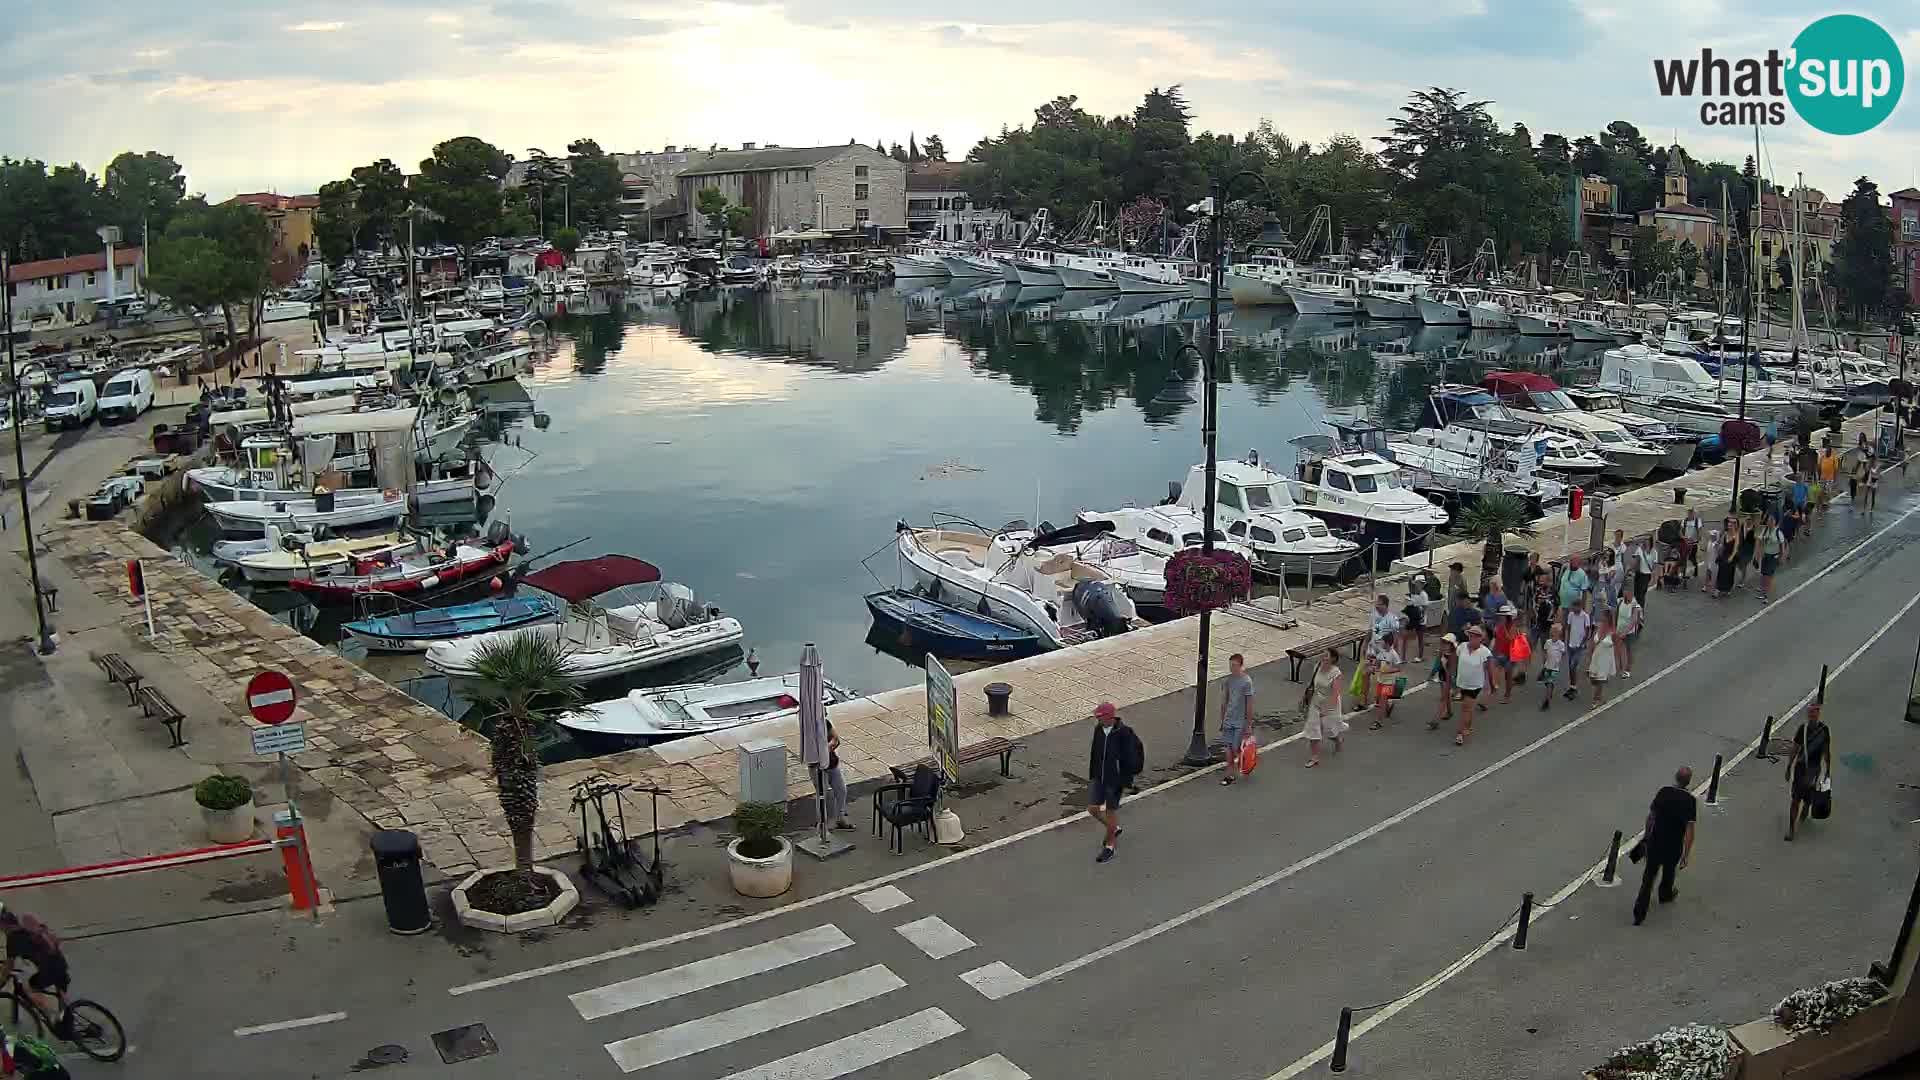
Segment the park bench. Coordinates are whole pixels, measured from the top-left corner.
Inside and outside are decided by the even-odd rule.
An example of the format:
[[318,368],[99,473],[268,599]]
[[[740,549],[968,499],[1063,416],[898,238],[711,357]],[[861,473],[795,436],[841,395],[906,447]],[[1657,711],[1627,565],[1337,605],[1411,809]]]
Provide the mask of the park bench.
[[1330,635],[1324,638],[1287,649],[1286,654],[1291,662],[1291,681],[1299,682],[1301,664],[1310,657],[1316,657],[1328,651],[1351,646],[1354,661],[1359,661],[1361,643],[1368,639],[1369,631],[1361,629],[1353,629]]
[[90,654],[90,658],[105,674],[110,684],[124,685],[128,689],[130,705],[137,703],[137,697],[143,678],[123,657],[116,653],[105,652]]
[[145,717],[158,718],[168,731],[171,739],[169,747],[176,748],[184,745],[186,741],[182,734],[184,714],[175,706],[156,687],[144,686],[137,693]]
[[[1000,759],[1000,772],[1003,777],[1010,777],[1010,764],[1013,755],[1020,745],[1002,737],[994,737],[960,748],[957,755],[957,764],[964,765],[996,756]],[[916,767],[934,765],[934,758],[930,755],[913,761],[890,767],[892,774],[902,782],[909,780]]]

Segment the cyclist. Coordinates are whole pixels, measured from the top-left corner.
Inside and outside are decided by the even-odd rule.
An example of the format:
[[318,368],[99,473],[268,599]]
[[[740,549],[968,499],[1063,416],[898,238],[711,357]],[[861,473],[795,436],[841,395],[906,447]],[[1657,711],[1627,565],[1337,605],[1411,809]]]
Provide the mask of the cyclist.
[[21,960],[31,961],[36,969],[27,982],[29,993],[46,1016],[56,1018],[52,1031],[59,1038],[69,1038],[71,1029],[66,1007],[67,990],[70,984],[70,970],[57,937],[46,925],[30,915],[23,915],[9,910],[0,902],[0,932],[5,936],[5,954],[4,969],[0,969],[0,986],[13,978],[14,965]]

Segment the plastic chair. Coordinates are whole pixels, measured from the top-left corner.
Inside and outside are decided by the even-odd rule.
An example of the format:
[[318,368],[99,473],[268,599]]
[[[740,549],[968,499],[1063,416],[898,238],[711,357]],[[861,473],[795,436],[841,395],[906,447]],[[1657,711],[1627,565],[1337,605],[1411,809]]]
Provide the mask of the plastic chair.
[[[927,765],[917,766],[909,782],[884,785],[873,791],[873,835],[881,836],[883,822],[891,826],[890,850],[897,855],[904,854],[903,829],[917,825],[924,836],[931,840],[931,824],[941,785],[941,776]],[[893,801],[886,800],[890,793]]]

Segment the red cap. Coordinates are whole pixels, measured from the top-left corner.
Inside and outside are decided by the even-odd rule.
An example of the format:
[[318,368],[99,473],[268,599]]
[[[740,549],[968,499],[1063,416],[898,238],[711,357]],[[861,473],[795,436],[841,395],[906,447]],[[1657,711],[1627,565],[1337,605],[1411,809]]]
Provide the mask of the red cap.
[[1095,718],[1104,719],[1115,717],[1117,714],[1116,706],[1111,702],[1101,702],[1096,707],[1094,711]]

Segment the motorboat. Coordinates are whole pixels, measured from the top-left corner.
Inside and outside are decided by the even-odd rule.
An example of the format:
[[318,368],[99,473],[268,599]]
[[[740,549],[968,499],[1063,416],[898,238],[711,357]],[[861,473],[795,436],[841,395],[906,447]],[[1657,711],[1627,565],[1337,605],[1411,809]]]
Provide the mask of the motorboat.
[[763,265],[757,266],[749,259],[741,255],[729,256],[719,267],[718,275],[722,284],[760,284],[766,282],[768,275],[767,268]]
[[1655,470],[1673,473],[1685,472],[1696,458],[1701,437],[1697,434],[1675,431],[1662,421],[1627,410],[1618,394],[1600,389],[1568,387],[1561,391],[1582,409],[1621,425],[1637,439],[1662,449],[1665,453]]
[[232,561],[246,580],[256,583],[284,583],[301,578],[319,578],[349,570],[365,561],[402,557],[419,549],[418,537],[392,533],[369,537],[300,542],[283,541],[276,526],[268,525],[267,542],[282,541],[267,550],[240,555]]
[[590,281],[583,267],[573,266],[566,269],[562,282],[563,292],[571,296],[586,296],[590,290]]
[[[1061,544],[1048,545],[1048,549],[1066,552],[1085,565],[1095,568],[1124,590],[1140,614],[1150,619],[1165,617],[1165,573],[1168,557],[1141,549],[1137,544],[1109,533]],[[1083,517],[1080,525],[1092,527],[1092,523]],[[1042,533],[1049,531],[1046,523],[1042,523]]]
[[1621,424],[1580,408],[1547,376],[1527,372],[1497,371],[1487,374],[1480,384],[1521,418],[1564,436],[1607,459],[1606,476],[1629,481],[1643,480],[1664,458],[1666,450],[1638,440]]
[[956,279],[975,280],[996,280],[1002,275],[997,264],[989,267],[986,260],[978,260],[962,252],[949,252],[941,256],[941,262],[950,276]]
[[896,549],[902,576],[909,589],[966,608],[1035,634],[1045,650],[1128,631],[1139,623],[1137,611],[1124,589],[1103,572],[1057,547],[1099,535],[1103,529],[1073,526],[1040,534],[1024,521],[1014,521],[993,532],[953,515],[938,515],[931,526],[917,527],[902,521],[896,527]]
[[1360,311],[1360,301],[1357,291],[1359,279],[1352,273],[1340,270],[1313,270],[1284,288],[1297,311],[1304,315],[1351,315]]
[[[700,604],[685,586],[662,582],[660,570],[643,560],[622,555],[605,555],[592,559],[562,562],[524,576],[520,585],[549,594],[569,606],[563,621],[481,634],[430,646],[424,661],[430,669],[451,677],[474,677],[476,659],[487,645],[515,633],[537,634],[558,640],[565,649],[565,676],[577,684],[626,675],[739,644],[745,635],[742,625],[713,606]],[[609,605],[602,599],[618,591],[654,585],[651,599]]]
[[1588,484],[1598,479],[1608,466],[1607,460],[1586,450],[1570,436],[1553,432],[1519,416],[1492,395],[1481,388],[1456,384],[1441,384],[1429,389],[1429,425],[1450,427],[1470,420],[1487,430],[1509,433],[1516,429],[1531,431],[1538,469],[1547,473],[1551,479],[1561,483]]
[[311,318],[312,306],[308,301],[281,299],[272,301],[264,305],[260,318],[261,323],[269,323],[300,320]]
[[[634,690],[620,698],[588,704],[555,718],[556,724],[580,735],[615,738],[661,740],[710,733],[798,715],[802,675],[798,672],[728,683],[687,684]],[[854,699],[854,693],[822,678],[823,704],[829,706]]]
[[1395,267],[1359,277],[1358,290],[1364,309],[1370,318],[1389,321],[1418,320],[1422,317],[1417,301],[1418,293],[1430,284],[1424,275]]
[[1254,253],[1246,262],[1227,265],[1223,273],[1222,286],[1236,306],[1291,305],[1292,301],[1285,290],[1301,273],[1290,258],[1277,252]]
[[1581,310],[1568,319],[1569,331],[1576,342],[1624,345],[1639,341],[1642,332],[1633,322],[1631,310],[1625,304],[1611,300],[1601,300]]
[[[1243,517],[1223,529],[1217,523],[1214,533],[1214,548],[1234,551],[1270,572],[1292,576],[1335,577],[1357,553],[1360,546],[1345,537],[1333,535],[1323,520],[1293,509],[1274,508],[1255,516]],[[1183,505],[1170,504],[1139,508],[1126,507],[1102,512],[1080,512],[1079,521],[1111,521],[1115,527],[1114,535],[1165,561],[1178,551],[1199,546],[1202,538],[1202,513]]]
[[489,547],[458,543],[445,550],[430,551],[380,564],[362,561],[352,574],[336,574],[325,577],[294,578],[288,582],[289,587],[319,602],[343,602],[359,597],[380,594],[406,596],[426,594],[489,572],[507,563],[515,553],[516,543],[510,540]]
[[1090,249],[1084,252],[1059,252],[1053,267],[1058,274],[1062,287],[1069,290],[1085,289],[1106,290],[1117,288],[1111,272],[1122,264],[1122,257],[1119,253],[1102,249]]
[[906,252],[889,256],[895,279],[949,277],[950,273],[942,257],[944,250],[937,245],[921,244],[910,249]]
[[1022,248],[1013,254],[1013,262],[1019,277],[1019,284],[1024,288],[1062,287],[1063,281],[1055,265],[1059,253],[1051,249],[1039,248]]
[[[1239,460],[1216,464],[1216,521],[1225,521],[1229,538],[1241,539],[1234,527],[1244,521],[1249,541],[1253,525],[1263,525],[1279,539],[1298,521],[1277,515],[1277,510],[1308,514],[1349,533],[1358,542],[1347,558],[1366,557],[1364,545],[1379,544],[1382,550],[1412,551],[1424,546],[1433,531],[1448,522],[1446,511],[1400,483],[1393,463],[1370,454],[1311,456],[1318,452],[1302,446],[1301,477],[1289,478],[1266,466],[1256,451]],[[1176,500],[1178,504],[1204,513],[1206,486],[1204,465],[1192,466]],[[1311,560],[1317,575],[1321,563]]]
[[1192,263],[1172,260],[1153,259],[1129,254],[1121,258],[1120,265],[1110,269],[1110,276],[1122,293],[1155,293],[1188,294],[1189,281],[1199,273],[1199,268]]
[[1512,309],[1520,303],[1520,295],[1507,290],[1489,290],[1481,295],[1469,308],[1469,322],[1474,329],[1489,330],[1511,330],[1516,327]]
[[626,270],[626,278],[629,285],[637,288],[664,289],[684,287],[688,282],[677,258],[669,255],[656,255],[638,257]]
[[474,276],[467,289],[467,298],[482,312],[501,310],[505,304],[506,293],[502,276],[497,274],[479,274]]
[[1666,320],[1660,339],[1661,351],[1671,355],[1693,357],[1720,342],[1734,342],[1740,339],[1743,328],[1742,320],[1729,316],[1724,320],[1714,312],[1696,310],[1670,314]]
[[1580,299],[1567,293],[1551,296],[1529,297],[1512,310],[1515,328],[1521,336],[1538,337],[1567,337],[1571,335],[1566,305],[1576,303]]
[[[1538,467],[1542,448],[1531,424],[1466,419],[1443,425],[1430,423],[1412,431],[1389,434],[1386,453],[1404,472],[1414,489],[1460,509],[1471,505],[1484,495],[1500,493],[1522,498],[1535,513],[1564,496],[1565,485],[1546,476]],[[1444,399],[1446,391],[1435,391],[1433,399]],[[1430,399],[1429,414],[1438,406]]]
[[505,597],[442,608],[430,608],[362,619],[342,624],[343,638],[356,642],[370,652],[404,653],[421,652],[436,643],[559,620],[562,609],[558,603],[539,597]]
[[405,516],[410,508],[406,494],[399,491],[380,491],[377,496],[360,493],[326,493],[313,497],[280,501],[237,500],[207,503],[207,512],[224,532],[246,535],[264,534],[267,524],[289,525],[293,530],[309,530],[323,526],[336,530],[397,520]]
[[1716,380],[1696,359],[1634,344],[1604,351],[1598,387],[1618,393],[1631,411],[1642,412],[1675,426],[1705,434],[1718,434],[1718,425],[1706,432],[1693,423],[1677,423],[1675,411],[1647,412],[1643,404],[1665,399],[1681,399],[1692,404],[1717,406],[1718,412],[1710,414],[1726,419],[1743,418],[1764,424],[1775,423],[1797,411],[1800,405],[1791,398],[1776,398],[1759,386],[1749,386],[1742,407],[1737,379],[1729,387]]
[[1425,325],[1459,326],[1472,326],[1471,309],[1484,296],[1480,289],[1453,286],[1433,287],[1416,295],[1415,301],[1422,321]]
[[999,660],[1019,658],[1041,652],[1039,637],[1036,633],[906,589],[888,588],[867,595],[864,600],[872,616],[875,629],[906,644],[912,653],[929,652],[944,659]]

